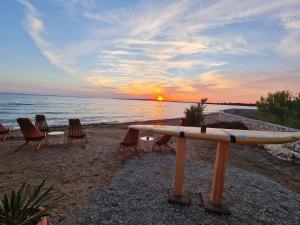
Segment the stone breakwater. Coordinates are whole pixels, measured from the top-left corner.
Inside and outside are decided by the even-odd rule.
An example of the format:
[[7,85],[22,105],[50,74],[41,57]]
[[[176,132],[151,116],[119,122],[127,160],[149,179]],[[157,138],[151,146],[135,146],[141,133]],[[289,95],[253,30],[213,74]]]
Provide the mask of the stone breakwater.
[[252,112],[255,110],[241,109],[227,109],[229,110],[225,110],[219,111],[219,116],[218,120],[221,122],[240,122],[247,126],[249,130],[269,131],[280,132],[296,132],[300,130],[280,125],[262,121],[257,120],[237,115],[234,115],[238,112],[244,112],[247,114]]

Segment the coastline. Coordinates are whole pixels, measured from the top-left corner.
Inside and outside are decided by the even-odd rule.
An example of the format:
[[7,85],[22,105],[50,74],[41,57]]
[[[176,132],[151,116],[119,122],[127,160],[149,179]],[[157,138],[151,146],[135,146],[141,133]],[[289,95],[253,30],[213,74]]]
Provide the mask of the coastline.
[[[174,125],[180,125],[180,121],[182,117],[175,117],[177,118],[163,119],[142,120],[140,120],[129,122],[103,122],[86,124],[82,124],[83,128],[91,128],[112,127],[121,127],[125,129],[127,129],[128,125],[147,124],[151,124],[158,125],[163,124]],[[205,122],[208,123],[213,123],[217,121],[218,113],[207,113],[205,118]],[[50,131],[59,131],[63,130],[67,131],[68,127],[68,125],[52,125],[54,126],[50,126]],[[20,134],[20,130],[19,128],[17,129],[13,129],[13,131],[18,133],[17,136],[23,136]]]
[[[24,149],[15,153],[14,150],[24,142],[23,138],[14,138],[0,143],[0,180],[2,181],[0,185],[0,192],[6,192],[20,186],[21,182],[27,182],[33,184],[39,184],[41,180],[46,179],[48,185],[55,184],[55,191],[66,196],[53,213],[53,219],[58,221],[73,217],[75,212],[81,208],[88,207],[95,192],[111,185],[115,179],[122,171],[124,167],[130,159],[143,155],[148,153],[136,153],[129,151],[119,152],[119,144],[125,135],[129,124],[154,124],[177,125],[181,124],[179,118],[163,120],[153,120],[119,123],[111,123],[91,124],[83,126],[88,138],[88,142],[86,148],[82,149],[80,144],[74,144],[67,148],[63,145],[59,144],[53,144],[44,146],[38,153],[33,146]],[[229,163],[230,167],[235,167],[256,174],[266,177],[282,185],[294,193],[300,194],[300,177],[295,176],[299,170],[299,165],[292,164],[287,162],[278,160],[256,145],[236,145],[231,145],[231,151]],[[187,146],[186,160],[196,161],[204,165],[214,165],[216,144],[212,142],[188,140]],[[216,122],[218,118],[214,113],[207,115],[208,123]],[[168,155],[174,158],[174,152],[164,148],[163,151],[157,154]],[[67,130],[68,126],[60,126],[52,128],[52,130]],[[173,137],[171,145],[176,148],[176,139]],[[157,139],[159,135],[148,134]]]

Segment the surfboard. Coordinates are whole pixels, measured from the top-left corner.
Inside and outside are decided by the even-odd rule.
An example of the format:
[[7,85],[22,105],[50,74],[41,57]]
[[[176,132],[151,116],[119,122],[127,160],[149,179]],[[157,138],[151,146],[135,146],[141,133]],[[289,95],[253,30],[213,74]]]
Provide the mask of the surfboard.
[[226,129],[212,128],[207,128],[205,133],[201,133],[201,128],[199,127],[170,126],[161,125],[130,125],[129,128],[141,130],[161,134],[170,135],[176,137],[181,137],[190,139],[194,139],[211,141],[232,143],[245,144],[276,144],[300,141],[300,132],[271,132],[265,131],[243,130]]

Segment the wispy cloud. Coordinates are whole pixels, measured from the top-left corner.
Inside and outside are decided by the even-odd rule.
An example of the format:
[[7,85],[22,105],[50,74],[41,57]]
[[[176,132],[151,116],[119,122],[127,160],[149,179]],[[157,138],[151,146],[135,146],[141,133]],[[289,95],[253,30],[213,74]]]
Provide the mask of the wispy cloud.
[[[204,94],[200,88],[204,89],[208,93],[218,90],[228,91],[241,85],[244,78],[241,73],[233,83],[229,78],[234,70],[239,69],[239,56],[251,60],[256,57],[268,56],[277,57],[296,57],[300,55],[300,48],[298,44],[300,40],[299,0],[273,1],[239,1],[235,0],[221,1],[196,1],[192,0],[164,1],[142,1],[134,5],[125,4],[121,7],[105,7],[104,2],[74,0],[70,1],[52,0],[50,5],[54,5],[64,11],[66,30],[76,27],[82,34],[61,42],[65,35],[46,21],[43,16],[47,13],[25,0],[20,0],[26,11],[25,28],[46,58],[52,63],[66,72],[79,77],[93,90],[109,89],[116,94],[121,93],[144,96],[150,95],[158,88],[167,95],[179,96],[183,95],[192,98],[198,98],[197,92]],[[284,33],[281,39],[270,36],[268,40],[262,39],[261,35],[265,36],[263,27],[255,31],[255,23],[267,26],[267,22],[277,27],[281,26]],[[48,15],[47,19],[60,15],[56,15]],[[72,19],[75,15],[78,19]]]
[[37,46],[48,60],[55,65],[61,68],[67,72],[72,74],[76,72],[76,70],[67,64],[68,58],[63,55],[56,49],[56,46],[54,46],[44,38],[43,37],[44,28],[44,24],[42,20],[40,19],[38,10],[36,10],[32,4],[25,0],[19,0],[20,3],[23,4],[26,10],[26,17],[25,28],[35,42]]
[[289,57],[299,57],[300,55],[300,45],[297,43],[300,43],[300,9],[296,10],[293,10],[286,12],[281,15],[282,24],[286,30],[288,32],[287,33],[281,41],[278,49],[280,53],[284,56]]

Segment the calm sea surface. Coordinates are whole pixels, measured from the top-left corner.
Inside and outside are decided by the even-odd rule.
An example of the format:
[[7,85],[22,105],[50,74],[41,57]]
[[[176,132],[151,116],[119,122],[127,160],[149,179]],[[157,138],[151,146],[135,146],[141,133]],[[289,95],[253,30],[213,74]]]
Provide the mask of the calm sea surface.
[[[151,101],[128,100],[108,99],[88,98],[70,97],[48,96],[23,95],[9,94],[0,94],[0,122],[12,128],[17,128],[16,118],[21,117],[27,117],[33,119],[36,114],[45,114],[49,125],[67,125],[68,121],[68,118],[80,118],[83,124],[99,123],[106,122],[127,122],[145,120],[151,120],[183,117],[185,108],[191,105],[191,103],[163,102]],[[251,107],[216,105],[207,105],[206,110],[207,113],[230,108],[251,108]]]

